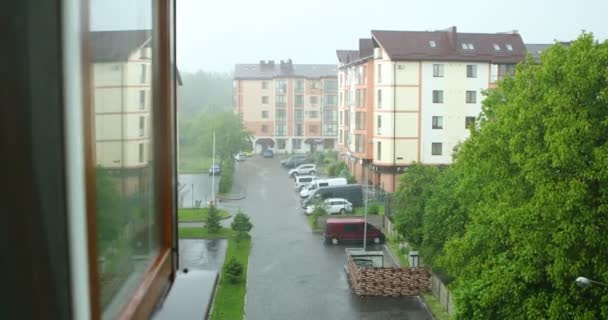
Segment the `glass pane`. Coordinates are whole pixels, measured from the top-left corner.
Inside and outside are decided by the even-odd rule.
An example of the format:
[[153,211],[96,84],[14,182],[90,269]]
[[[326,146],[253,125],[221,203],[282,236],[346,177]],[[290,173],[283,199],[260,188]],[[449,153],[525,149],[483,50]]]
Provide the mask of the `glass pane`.
[[155,61],[153,55],[152,4],[151,0],[127,1],[92,0],[90,8],[90,30],[88,42],[90,46],[91,95],[95,127],[91,128],[94,141],[95,180],[97,213],[97,242],[101,305],[104,320],[115,318],[125,303],[141,283],[144,273],[158,255],[160,244],[160,219],[155,194],[154,150],[155,146],[153,120],[155,116],[152,90],[153,86]]

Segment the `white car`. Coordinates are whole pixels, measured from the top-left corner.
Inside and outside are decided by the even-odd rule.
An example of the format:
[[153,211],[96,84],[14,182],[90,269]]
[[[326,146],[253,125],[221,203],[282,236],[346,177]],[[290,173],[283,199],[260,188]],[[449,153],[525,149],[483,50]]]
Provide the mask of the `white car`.
[[290,177],[294,177],[298,175],[314,175],[316,170],[316,165],[312,164],[305,164],[301,165],[296,168],[289,170],[288,174]]
[[[351,203],[347,200],[342,198],[331,198],[324,200],[323,205],[326,209],[327,214],[331,215],[334,214],[344,214],[352,212],[353,208]],[[309,215],[315,210],[315,205],[310,205],[306,207],[306,214]]]
[[314,182],[317,178],[316,176],[308,175],[299,175],[295,177],[294,176],[295,183],[294,187],[296,191],[300,192],[303,188],[307,187],[310,184]]
[[243,153],[239,153],[235,155],[234,158],[235,161],[245,161],[245,155]]

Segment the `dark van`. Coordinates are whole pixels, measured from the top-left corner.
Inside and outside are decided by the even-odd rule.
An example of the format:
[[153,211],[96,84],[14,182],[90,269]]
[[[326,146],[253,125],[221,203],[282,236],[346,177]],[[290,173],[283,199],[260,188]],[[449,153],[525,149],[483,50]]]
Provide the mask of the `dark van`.
[[[326,243],[330,243],[336,245],[342,242],[353,242],[357,241],[362,242],[364,238],[365,219],[361,218],[351,218],[341,219],[331,218],[326,220],[325,234],[324,234]],[[367,241],[377,244],[385,243],[385,235],[377,228],[367,222]]]
[[357,184],[349,184],[347,185],[342,185],[323,187],[317,189],[307,198],[302,202],[302,208],[306,208],[310,204],[316,201],[321,201],[330,198],[342,198],[347,200],[352,203],[353,207],[358,207],[363,206],[363,189],[361,185]]

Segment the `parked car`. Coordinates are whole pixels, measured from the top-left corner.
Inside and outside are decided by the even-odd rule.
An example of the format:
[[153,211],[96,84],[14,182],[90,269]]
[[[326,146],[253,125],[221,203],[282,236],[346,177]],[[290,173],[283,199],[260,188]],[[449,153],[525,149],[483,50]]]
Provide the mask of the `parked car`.
[[295,177],[295,189],[299,192],[304,188],[311,184],[311,183],[317,179],[317,177],[312,175],[300,175]]
[[335,186],[342,185],[347,185],[347,179],[345,178],[331,178],[329,179],[319,179],[310,184],[309,184],[307,188],[303,188],[300,192],[300,196],[301,198],[305,198],[309,196],[311,194],[317,189],[321,187]]
[[[323,201],[322,205],[326,210],[327,214],[346,214],[352,212],[353,208],[351,203],[347,200],[342,198],[331,198]],[[316,204],[311,204],[306,207],[306,214],[310,216],[316,208]]]
[[[361,242],[364,240],[364,236],[366,221],[362,218],[330,218],[326,220],[326,224],[324,236],[326,243],[330,243],[336,245],[341,242]],[[378,244],[384,243],[385,239],[385,235],[377,228],[367,222],[367,228],[366,241]]]
[[289,176],[294,177],[300,175],[314,175],[316,170],[316,165],[312,164],[303,164],[305,165],[301,165],[296,168],[289,170],[288,173]]
[[245,155],[241,153],[239,153],[235,155],[234,158],[235,161],[245,161]]
[[209,169],[209,175],[219,175],[221,173],[221,169],[219,164],[213,164]]
[[267,149],[262,152],[262,156],[265,158],[273,158],[274,156],[274,154],[272,150],[268,149]]
[[357,184],[349,184],[347,185],[341,185],[335,186],[321,187],[316,190],[307,198],[302,201],[302,208],[306,209],[305,208],[309,205],[316,201],[321,201],[330,198],[342,198],[347,200],[352,203],[352,207],[359,207],[363,205],[363,190],[361,185]]
[[285,167],[289,169],[297,167],[302,164],[314,163],[313,162],[313,160],[306,155],[294,155],[286,159],[281,161],[281,164]]

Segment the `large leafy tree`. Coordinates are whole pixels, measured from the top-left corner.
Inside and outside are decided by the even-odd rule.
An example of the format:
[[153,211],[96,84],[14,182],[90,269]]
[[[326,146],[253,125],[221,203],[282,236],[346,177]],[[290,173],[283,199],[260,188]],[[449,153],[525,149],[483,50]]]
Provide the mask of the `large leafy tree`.
[[220,159],[230,157],[240,151],[251,147],[250,133],[246,129],[238,116],[230,111],[226,112],[222,112],[210,115],[203,115],[196,119],[191,133],[196,141],[196,145],[203,154],[210,157],[212,155],[213,139],[213,131],[216,135],[216,157]]
[[[462,146],[453,168],[456,176],[438,180],[450,204],[443,209],[436,199],[428,202],[428,213],[446,219],[446,213],[460,225],[459,229],[450,231],[449,238],[433,245],[444,254],[437,261],[458,279],[453,286],[460,319],[608,319],[608,288],[596,287],[581,289],[573,282],[580,275],[606,282],[608,278],[608,138],[608,43],[598,44],[590,34],[584,34],[568,47],[557,45],[544,52],[538,65],[530,59],[518,66],[516,76],[505,79],[497,89],[490,91],[484,101],[481,125]],[[439,230],[440,224],[432,227],[425,224],[427,238]],[[448,195],[451,189],[460,197],[454,202]]]
[[422,244],[423,232],[423,217],[425,204],[431,193],[431,188],[433,187],[434,181],[439,176],[439,169],[434,166],[427,166],[415,163],[400,177],[400,186],[396,193],[394,198],[396,211],[395,218],[396,227],[399,233],[412,245],[417,247]]

